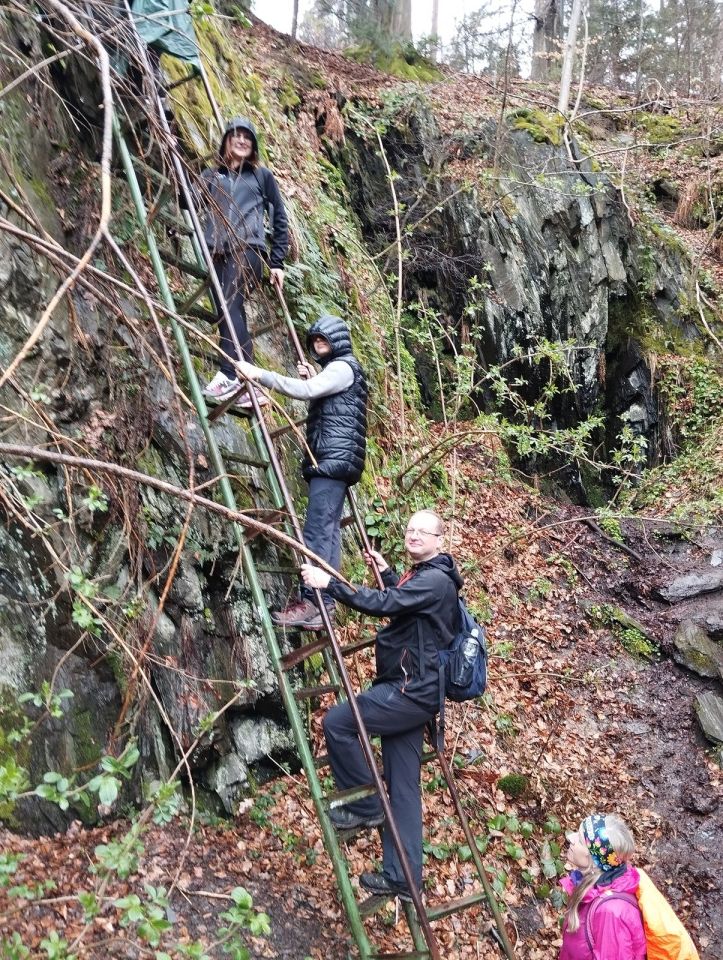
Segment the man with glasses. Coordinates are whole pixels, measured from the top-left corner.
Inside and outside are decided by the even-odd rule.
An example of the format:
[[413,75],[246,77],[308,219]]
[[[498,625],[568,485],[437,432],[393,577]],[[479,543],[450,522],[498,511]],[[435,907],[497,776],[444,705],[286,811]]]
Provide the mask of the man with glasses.
[[[320,569],[308,564],[302,566],[302,577],[308,587],[325,590],[329,596],[362,613],[389,618],[389,623],[378,631],[376,638],[376,677],[372,687],[355,698],[369,735],[381,735],[384,777],[394,817],[418,889],[422,883],[422,807],[420,785],[420,769],[425,727],[439,710],[439,665],[437,651],[449,647],[460,628],[457,598],[462,581],[452,557],[442,551],[443,523],[434,511],[423,510],[411,515],[405,534],[405,548],[413,566],[401,576],[394,573],[376,550],[366,557],[367,563],[376,562],[386,588],[380,590],[361,586],[349,587]],[[348,703],[333,706],[324,719],[324,730],[330,763],[337,787],[342,790],[369,783],[371,778]],[[389,831],[383,831],[383,872],[361,874],[360,885],[372,894],[392,894],[411,899]],[[339,830],[382,825],[384,817],[378,796],[372,796],[331,811],[330,817]]]

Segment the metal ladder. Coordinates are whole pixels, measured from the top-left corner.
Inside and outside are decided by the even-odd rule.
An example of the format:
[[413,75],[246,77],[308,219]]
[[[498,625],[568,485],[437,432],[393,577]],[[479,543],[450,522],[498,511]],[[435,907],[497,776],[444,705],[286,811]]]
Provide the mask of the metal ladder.
[[[437,759],[449,789],[482,886],[481,892],[426,908],[414,884],[368,734],[359,711],[343,657],[375,642],[371,639],[341,647],[319,592],[315,596],[323,621],[323,633],[283,655],[277,633],[284,632],[272,623],[255,562],[241,525],[232,524],[256,613],[260,622],[321,829],[324,845],[330,857],[349,926],[361,958],[425,958],[441,960],[440,949],[430,923],[487,900],[495,921],[495,937],[509,960],[515,960],[499,908],[490,886],[443,750],[438,749],[433,726],[429,731],[432,748],[421,761]],[[113,116],[113,131],[139,225],[142,229],[162,301],[169,312],[170,325],[178,350],[224,504],[232,509],[238,509],[219,445],[213,429],[213,421],[228,410],[233,399],[209,411],[199,381],[166,273],[164,262],[201,282],[179,311],[190,316],[204,315],[194,304],[211,289],[236,340],[223,296],[205,240],[179,142],[171,126],[145,46],[134,29],[139,64],[151,90],[172,171],[172,180],[142,162],[129,148],[117,117]],[[402,903],[414,949],[405,953],[379,953],[370,942],[363,921],[391,898],[373,896],[358,904],[339,839],[348,839],[351,833],[337,834],[328,814],[334,807],[378,793],[385,816],[385,827],[391,834],[412,899],[412,904]],[[313,758],[299,705],[328,692],[348,700],[372,779],[369,784],[346,791],[324,792],[317,772],[329,762],[324,758]],[[274,436],[290,430],[287,426],[271,432],[252,389],[250,426],[257,456],[234,455],[234,460],[264,468],[273,503],[273,519],[285,518],[296,540],[303,543],[301,528],[274,445]],[[194,262],[187,261],[159,248],[153,225],[167,203],[163,187],[175,186],[185,209],[169,218],[175,225],[185,224],[185,233],[194,248]],[[295,687],[291,679],[294,668],[321,651],[330,683],[315,687]],[[353,523],[362,549],[371,549],[353,494],[349,491],[350,516],[343,522]],[[298,359],[305,357],[282,294],[278,294],[288,333]],[[150,210],[146,207],[140,179],[151,180],[158,194]],[[221,130],[223,121],[202,68],[200,75],[212,110]],[[374,568],[376,584],[383,589],[380,573]],[[303,557],[293,554],[297,567]]]

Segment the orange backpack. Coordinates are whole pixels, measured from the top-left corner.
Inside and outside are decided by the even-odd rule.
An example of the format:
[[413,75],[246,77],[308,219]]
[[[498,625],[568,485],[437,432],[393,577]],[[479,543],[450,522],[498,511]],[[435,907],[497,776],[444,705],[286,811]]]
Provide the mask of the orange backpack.
[[623,899],[637,906],[641,913],[647,945],[647,960],[699,960],[699,954],[690,936],[669,903],[650,878],[643,870],[638,868],[640,882],[635,895],[611,890],[597,898],[591,905],[586,918],[586,939],[595,957],[595,952],[591,923],[593,916],[606,900],[615,899]]

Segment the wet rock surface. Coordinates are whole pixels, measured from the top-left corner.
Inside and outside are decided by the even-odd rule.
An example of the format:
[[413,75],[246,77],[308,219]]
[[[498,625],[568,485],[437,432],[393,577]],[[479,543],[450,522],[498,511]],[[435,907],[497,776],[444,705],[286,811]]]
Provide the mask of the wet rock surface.
[[673,655],[677,662],[703,677],[723,677],[723,646],[712,640],[706,631],[699,625],[692,621],[687,620],[680,623],[673,638]]
[[[445,173],[459,146],[443,136],[429,107],[420,99],[412,114],[403,112],[385,136],[385,150],[398,178],[398,195],[417,210],[409,225],[424,217],[424,228],[410,234],[404,275],[407,300],[418,298],[439,314],[442,324],[452,331],[457,317],[467,317],[471,284],[481,283],[486,291],[473,320],[463,319],[461,336],[475,339],[481,368],[510,362],[519,348],[533,352],[538,339],[575,342],[575,394],[556,403],[555,416],[560,423],[575,423],[603,402],[614,435],[622,418],[647,440],[649,460],[656,462],[659,452],[658,403],[645,349],[630,332],[640,311],[640,285],[645,255],[616,190],[605,176],[589,170],[589,164],[571,165],[563,148],[537,142],[522,132],[510,131],[503,141],[499,201],[490,205],[485,186],[459,191],[460,184]],[[384,248],[394,243],[395,227],[389,216],[388,189],[382,162],[351,135],[344,156],[344,169],[352,200],[371,242]],[[677,319],[682,256],[678,247],[662,244],[656,249],[654,275],[645,278],[651,292],[650,305],[659,320],[685,338],[697,336],[693,327]],[[416,356],[423,397],[433,403],[435,372],[427,356],[410,341],[409,348]],[[489,161],[499,132],[495,123],[485,121],[471,150],[483,162]],[[538,395],[545,384],[532,367],[524,369],[530,395]]]
[[696,697],[695,708],[702,730],[708,739],[718,746],[717,751],[719,756],[723,761],[723,750],[720,745],[723,745],[723,697],[712,691],[707,691]]
[[689,599],[705,594],[714,593],[723,590],[723,569],[719,568],[708,570],[702,570],[691,572],[677,578],[668,584],[657,589],[661,598],[671,603]]
[[[148,783],[169,774],[208,718],[235,696],[234,705],[206,732],[188,758],[191,769],[199,772],[235,755],[236,742],[229,725],[242,716],[253,726],[258,706],[281,716],[273,672],[245,578],[239,569],[238,548],[227,523],[196,511],[186,527],[186,545],[161,611],[159,605],[187,513],[177,500],[148,487],[139,487],[70,469],[18,461],[0,464],[6,484],[16,497],[19,511],[0,526],[0,697],[10,701],[55,674],[55,686],[73,693],[29,764],[34,777],[52,771],[92,770],[100,755],[113,746],[119,716],[124,720],[123,732],[138,737],[142,760],[121,802],[141,799]],[[125,324],[80,285],[56,309],[46,331],[21,368],[15,387],[4,386],[1,401],[11,410],[23,410],[26,396],[34,397],[36,415],[15,418],[2,437],[31,447],[52,443],[54,425],[75,438],[68,450],[123,464],[185,489],[193,466],[197,485],[213,479],[199,422],[185,404],[180,413],[171,385],[158,368],[159,343],[137,321],[137,305],[124,303]],[[57,278],[44,259],[4,232],[0,236],[0,368],[18,353],[56,289]],[[72,142],[73,132],[57,109],[58,100],[48,105],[47,122],[37,131],[20,119],[12,132],[25,144],[28,170],[46,172],[57,141]],[[55,208],[78,203],[78,192],[55,198],[63,177],[25,183],[37,217],[60,242],[70,242]],[[33,832],[61,829],[82,812],[34,801],[20,805],[17,821]],[[239,498],[252,507],[266,495],[263,472],[235,462],[234,479]],[[258,749],[235,760],[248,787],[248,770],[265,757],[263,745],[284,757],[289,742],[265,735],[269,720],[259,715]],[[215,427],[220,443],[232,454],[246,456],[253,443],[239,422],[227,416]],[[30,504],[43,525],[38,531],[22,526],[22,504]],[[108,609],[120,625],[114,644],[106,635],[102,615]],[[272,600],[283,587],[279,578],[261,575],[262,586]],[[278,563],[274,549],[255,544],[258,559]],[[99,616],[83,608],[83,591],[94,600]],[[80,235],[69,239],[81,253],[86,239]]]

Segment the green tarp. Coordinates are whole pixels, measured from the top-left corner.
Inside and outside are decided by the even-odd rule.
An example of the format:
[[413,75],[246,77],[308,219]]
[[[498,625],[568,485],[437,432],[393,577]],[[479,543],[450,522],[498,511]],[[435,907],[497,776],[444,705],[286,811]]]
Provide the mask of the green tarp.
[[200,69],[199,52],[192,20],[188,10],[189,4],[188,0],[133,0],[130,4],[136,28],[146,44],[159,52],[164,52],[190,63],[196,69]]

